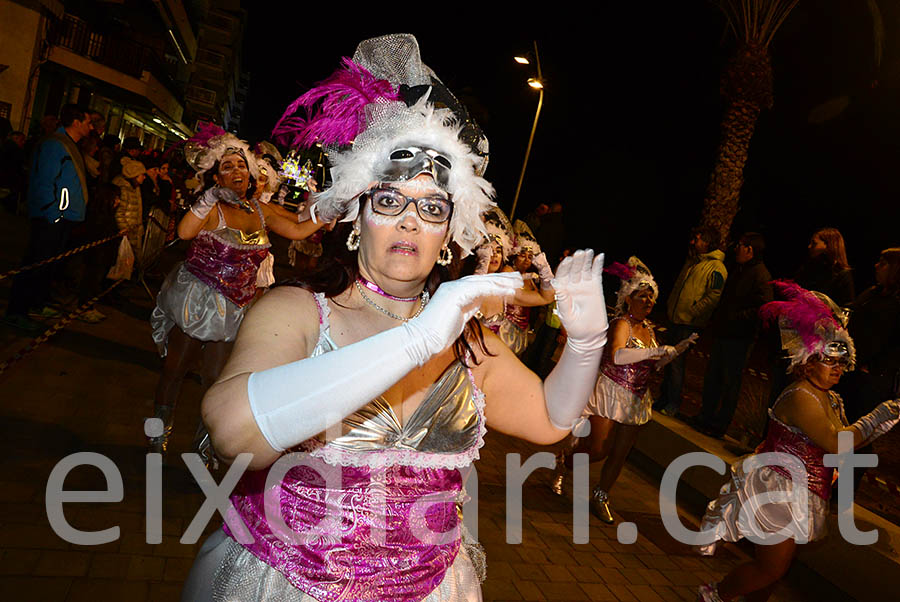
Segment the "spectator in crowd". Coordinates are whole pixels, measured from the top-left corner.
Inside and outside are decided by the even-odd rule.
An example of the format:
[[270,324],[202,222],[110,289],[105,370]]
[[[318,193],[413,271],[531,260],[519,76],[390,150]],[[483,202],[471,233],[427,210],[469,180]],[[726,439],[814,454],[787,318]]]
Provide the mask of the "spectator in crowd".
[[[84,242],[91,242],[116,234],[118,230],[115,213],[119,200],[119,190],[115,185],[99,183],[87,207],[87,217],[85,221]],[[78,291],[78,302],[80,306],[91,300],[103,290],[103,282],[110,268],[115,263],[120,237],[84,251],[84,271],[82,281]],[[79,314],[78,319],[90,323],[97,323],[107,317],[98,310],[93,308]]]
[[159,168],[161,160],[158,153],[145,153],[140,159],[144,165],[146,170],[146,176],[141,184],[142,212],[142,222],[146,225],[148,217],[152,208],[161,206],[161,195],[158,183]]
[[143,163],[125,156],[122,160],[121,173],[114,178],[112,183],[119,188],[120,203],[116,212],[116,218],[118,229],[128,229],[128,238],[136,258],[140,256],[140,249],[143,238],[142,207],[141,185],[146,177],[146,169]]
[[88,185],[89,189],[93,189],[99,178],[100,172],[100,164],[97,157],[99,149],[99,139],[94,136],[87,136],[80,141],[78,145],[82,155],[88,175]]
[[701,432],[719,438],[723,437],[735,412],[741,387],[743,371],[753,346],[758,326],[758,314],[760,306],[773,300],[772,277],[762,260],[766,242],[761,234],[749,231],[741,237],[735,247],[735,265],[726,283],[709,329],[715,337],[704,381],[702,411],[694,423]]
[[122,154],[132,159],[137,159],[142,152],[142,146],[138,137],[131,136],[125,138],[122,147]]
[[541,248],[548,258],[554,262],[552,267],[555,267],[561,259],[561,255],[565,245],[565,228],[562,203],[558,201],[554,201],[550,206],[550,210],[541,220],[538,229],[534,230],[538,242]]
[[116,170],[120,168],[120,164],[117,168],[116,164],[119,160],[120,144],[119,138],[113,135],[105,135],[101,140],[100,149],[98,153],[100,175],[99,178],[101,183],[107,184],[111,183],[113,178],[117,175]]
[[822,228],[813,234],[808,245],[809,257],[797,273],[795,280],[803,288],[825,294],[840,307],[846,307],[853,302],[855,295],[852,272],[847,259],[844,240],[840,232],[834,228]]
[[537,232],[542,222],[543,217],[549,212],[550,208],[547,204],[542,202],[526,216],[525,221],[532,232]]
[[[28,213],[31,220],[31,231],[22,262],[24,267],[58,255],[65,250],[74,224],[84,221],[88,196],[86,170],[77,143],[90,133],[92,126],[85,109],[73,104],[66,104],[61,111],[59,129],[42,139],[37,145],[32,162],[28,190]],[[29,318],[29,312],[35,312],[38,317],[57,317],[60,313],[46,305],[55,267],[52,263],[18,274],[14,280],[5,321],[11,325],[34,333],[43,327]]]
[[875,267],[876,284],[862,292],[852,305],[848,327],[856,346],[858,369],[847,374],[838,390],[845,399],[845,409],[849,420],[855,420],[872,409],[883,400],[900,395],[900,312],[900,246],[883,250]]
[[0,188],[5,190],[4,204],[9,211],[17,214],[21,197],[25,190],[26,174],[24,167],[25,156],[24,149],[26,139],[24,133],[17,131],[10,131],[3,140],[0,149]]
[[[666,339],[672,346],[694,334],[699,334],[709,321],[719,301],[727,276],[727,271],[723,262],[724,254],[719,248],[719,237],[716,229],[706,226],[700,226],[691,232],[688,257],[676,281],[667,303],[669,326]],[[666,366],[660,399],[654,404],[654,408],[669,416],[675,416],[680,406],[685,370],[685,355],[681,354]]]
[[99,111],[90,111],[90,117],[93,128],[94,135],[100,140],[104,137],[106,130],[106,119]]

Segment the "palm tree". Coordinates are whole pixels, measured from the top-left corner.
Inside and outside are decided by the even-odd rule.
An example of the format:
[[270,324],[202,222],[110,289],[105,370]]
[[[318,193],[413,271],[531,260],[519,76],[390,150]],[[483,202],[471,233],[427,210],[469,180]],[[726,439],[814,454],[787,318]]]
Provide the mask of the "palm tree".
[[[771,108],[773,101],[773,75],[769,48],[775,34],[800,0],[712,0],[724,13],[727,25],[736,38],[737,48],[725,67],[720,84],[720,92],[725,100],[725,111],[722,119],[721,134],[716,160],[706,191],[700,222],[717,229],[723,242],[727,240],[733,220],[738,210],[744,170],[750,142],[761,110]],[[872,18],[876,69],[880,62],[884,37],[884,29],[881,14],[876,0],[867,0],[866,5]],[[846,99],[838,98],[817,107],[810,116],[811,122],[820,122],[832,118],[847,106]]]
[[732,222],[737,212],[743,180],[743,171],[747,159],[749,146],[760,112],[771,107],[773,103],[773,77],[769,47],[776,32],[799,0],[717,0],[716,3],[725,15],[727,24],[737,39],[737,50],[728,62],[721,77],[720,90],[726,105],[722,121],[720,141],[714,166],[707,188],[700,223],[712,227],[718,231],[723,242],[727,240]]

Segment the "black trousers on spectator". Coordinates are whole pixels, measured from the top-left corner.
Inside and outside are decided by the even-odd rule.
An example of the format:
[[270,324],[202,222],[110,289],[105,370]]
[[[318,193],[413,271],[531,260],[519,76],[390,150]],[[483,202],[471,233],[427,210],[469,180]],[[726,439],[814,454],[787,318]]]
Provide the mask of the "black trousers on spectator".
[[714,341],[704,381],[703,398],[701,420],[705,425],[718,434],[723,434],[727,431],[736,409],[741,389],[743,371],[753,346],[754,338],[735,338],[719,337]]
[[[23,272],[14,277],[7,314],[26,316],[31,309],[39,310],[45,306],[49,296],[51,284],[58,266],[57,261]],[[40,218],[32,218],[30,234],[21,265],[27,266],[60,254],[66,250],[74,222],[61,219],[54,223]]]

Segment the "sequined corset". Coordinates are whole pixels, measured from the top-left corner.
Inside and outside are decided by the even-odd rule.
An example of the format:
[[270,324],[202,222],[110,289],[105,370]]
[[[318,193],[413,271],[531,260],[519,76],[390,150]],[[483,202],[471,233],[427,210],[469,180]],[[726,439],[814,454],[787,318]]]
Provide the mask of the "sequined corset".
[[524,330],[528,329],[531,307],[524,307],[512,304],[506,304],[505,309],[505,315],[508,320],[520,329]]
[[[793,455],[806,467],[808,482],[808,490],[826,501],[830,499],[831,493],[834,469],[823,465],[823,457],[827,452],[815,444],[802,432],[781,422],[770,408],[769,413],[770,418],[767,437],[763,443],[756,449],[757,453],[774,452],[781,452]],[[791,473],[786,467],[774,465],[770,469],[785,477],[791,478]]]
[[505,318],[505,316],[503,313],[499,313],[489,317],[480,316],[480,320],[483,326],[484,326],[496,334],[499,334],[499,330],[501,325]]
[[[656,362],[655,358],[630,364],[616,365],[611,355],[611,345],[607,345],[602,358],[600,369],[601,373],[617,384],[631,391],[636,396],[642,399],[647,390],[651,371]],[[637,348],[642,349],[658,347],[654,332],[650,324],[645,324],[651,335],[651,342],[649,346],[629,332],[629,337],[625,348]]]
[[[460,549],[459,505],[462,500],[462,470],[477,459],[485,431],[482,395],[465,366],[455,361],[433,386],[405,424],[401,424],[391,405],[379,397],[343,420],[341,435],[326,444],[320,436],[305,442],[300,449],[309,452],[303,467],[292,468],[268,490],[289,529],[300,534],[294,541],[284,542],[265,516],[266,477],[278,464],[266,471],[245,474],[232,496],[234,507],[256,541],[244,546],[252,553],[280,571],[302,591],[322,601],[420,601],[438,586]],[[322,325],[314,356],[337,348],[328,335],[328,308],[324,297],[317,295]]]
[[260,230],[251,234],[246,234],[240,230],[226,226],[220,212],[219,228],[215,230],[202,230],[192,242],[187,254],[185,265],[186,269],[203,282],[214,289],[239,306],[244,306],[252,300],[256,292],[256,280],[258,268],[267,255],[270,244],[266,232],[264,220]]

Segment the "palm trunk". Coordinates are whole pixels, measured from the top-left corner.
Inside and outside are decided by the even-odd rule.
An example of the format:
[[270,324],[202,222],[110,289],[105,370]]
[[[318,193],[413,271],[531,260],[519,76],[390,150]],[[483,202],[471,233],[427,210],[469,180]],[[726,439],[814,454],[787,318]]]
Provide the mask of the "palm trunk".
[[722,134],[715,163],[707,189],[701,216],[701,224],[714,227],[719,233],[721,241],[726,241],[734,218],[739,208],[740,194],[744,180],[743,171],[748,155],[749,146],[761,108],[754,103],[742,100],[738,100],[731,103],[724,113],[722,124]]
[[744,179],[743,172],[751,139],[761,110],[772,106],[773,96],[773,84],[771,62],[766,49],[757,45],[745,44],[738,49],[723,73],[721,84],[721,92],[727,103],[722,122],[721,137],[716,160],[707,189],[701,216],[701,224],[711,226],[719,232],[723,245],[728,239],[731,226],[739,207],[740,194]]

